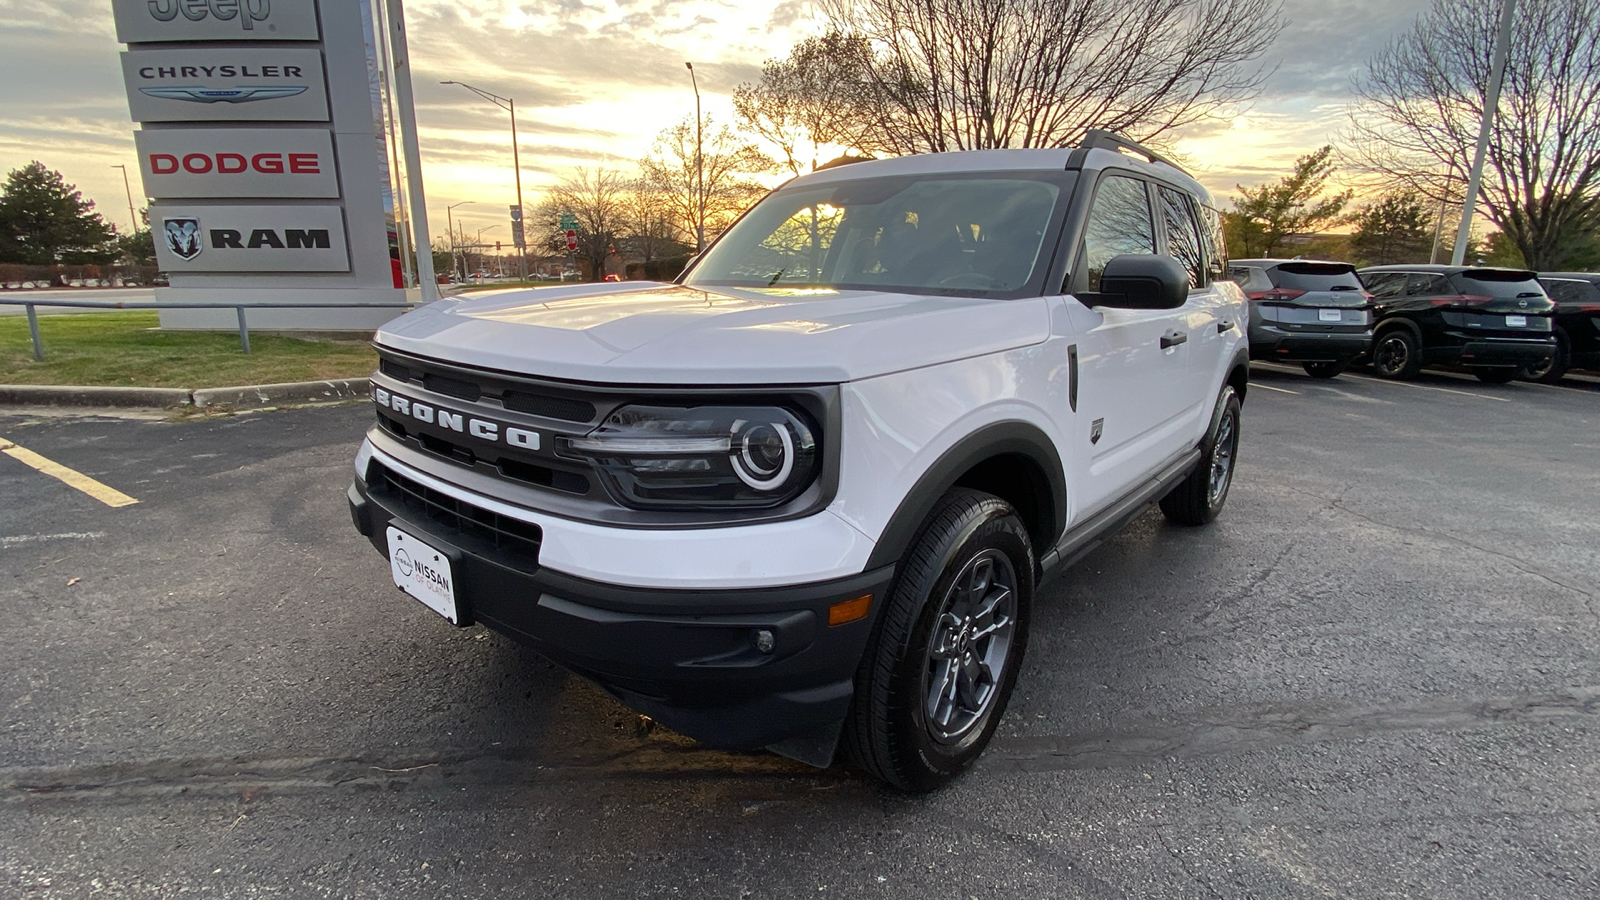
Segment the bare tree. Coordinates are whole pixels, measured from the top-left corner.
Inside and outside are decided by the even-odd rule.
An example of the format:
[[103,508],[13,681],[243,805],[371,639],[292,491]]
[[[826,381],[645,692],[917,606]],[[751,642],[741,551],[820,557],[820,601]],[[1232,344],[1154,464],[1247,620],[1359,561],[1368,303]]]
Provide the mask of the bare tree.
[[552,238],[547,242],[547,249],[565,250],[565,236],[560,233],[559,223],[563,214],[571,214],[578,221],[576,257],[591,264],[590,275],[597,280],[602,277],[605,259],[626,229],[630,181],[622,172],[604,168],[591,170],[579,167],[550,190],[534,210],[533,222]]
[[[1559,268],[1581,248],[1600,220],[1600,0],[1520,0],[1514,21],[1503,87],[1486,159],[1480,207],[1533,268]],[[1388,185],[1409,188],[1438,202],[1452,180],[1457,190],[1464,181],[1484,109],[1500,0],[1435,0],[1428,12],[1376,56],[1354,86],[1358,99],[1349,112],[1354,161]]]
[[642,258],[642,262],[648,264],[662,257],[679,255],[693,250],[677,240],[679,232],[669,200],[663,191],[653,186],[642,177],[632,182],[623,199],[624,242],[632,253]]
[[783,165],[796,175],[817,168],[819,152],[824,145],[855,151],[872,141],[871,132],[876,121],[870,77],[872,48],[864,38],[833,32],[800,41],[784,59],[770,59],[764,64],[760,82],[738,86],[733,101],[741,129],[775,146],[783,154]]
[[866,65],[877,116],[861,149],[892,154],[1009,147],[1059,147],[1076,143],[1087,128],[1107,128],[1144,141],[1206,117],[1222,106],[1256,97],[1267,72],[1254,63],[1282,29],[1279,0],[818,0],[831,28],[866,40],[872,49]]
[[653,154],[640,161],[645,182],[663,198],[683,242],[694,245],[697,226],[703,226],[707,242],[727,228],[733,220],[767,191],[754,177],[775,171],[774,160],[724,126],[713,129],[709,115],[702,120],[702,137],[697,148],[695,123],[692,117],[664,130],[657,138]]

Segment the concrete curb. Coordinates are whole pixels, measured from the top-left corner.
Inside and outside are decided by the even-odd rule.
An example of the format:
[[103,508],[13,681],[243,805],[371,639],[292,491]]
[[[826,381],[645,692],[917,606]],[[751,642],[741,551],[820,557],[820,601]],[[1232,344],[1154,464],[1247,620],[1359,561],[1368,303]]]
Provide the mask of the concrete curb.
[[175,408],[191,406],[203,409],[243,409],[311,403],[335,402],[366,397],[368,389],[368,378],[361,378],[203,389],[29,385],[0,385],[0,406]]
[[171,408],[189,405],[192,401],[189,390],[180,388],[105,387],[87,386],[8,385],[0,385],[0,406],[113,407]]

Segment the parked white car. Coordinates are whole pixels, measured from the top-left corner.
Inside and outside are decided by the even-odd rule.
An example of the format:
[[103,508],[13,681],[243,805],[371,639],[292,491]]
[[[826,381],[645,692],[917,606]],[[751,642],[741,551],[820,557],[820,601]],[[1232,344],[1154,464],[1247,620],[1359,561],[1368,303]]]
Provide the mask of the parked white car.
[[1227,278],[1218,217],[1206,191],[1177,167],[1123,138],[1094,131],[1080,149],[952,153],[857,163],[796,178],[760,201],[674,284],[629,282],[516,290],[434,304],[389,323],[375,335],[382,363],[371,384],[378,418],[358,452],[349,497],[355,524],[390,561],[395,584],[458,625],[480,623],[526,643],[664,724],[718,748],[763,748],[825,766],[843,745],[868,771],[905,790],[933,790],[961,772],[982,751],[1002,714],[1022,661],[1036,586],[1155,503],[1175,522],[1205,524],[1223,507],[1232,478],[1248,370],[1244,293]]

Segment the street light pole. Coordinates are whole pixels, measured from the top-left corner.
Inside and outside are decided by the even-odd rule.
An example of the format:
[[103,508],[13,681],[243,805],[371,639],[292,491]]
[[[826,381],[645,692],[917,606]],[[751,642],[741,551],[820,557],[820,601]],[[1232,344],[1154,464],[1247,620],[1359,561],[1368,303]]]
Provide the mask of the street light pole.
[[686,62],[685,64],[690,73],[696,101],[696,164],[697,180],[696,199],[697,219],[696,223],[697,253],[703,252],[705,241],[705,202],[703,172],[703,158],[701,100],[692,63]]
[[[516,123],[515,104],[514,99],[506,98],[468,84],[456,81],[443,81],[442,84],[462,86],[510,113],[517,209],[520,218],[525,214],[520,179],[520,159]],[[522,280],[527,281],[526,230],[524,225],[524,239],[517,248],[519,257],[519,275]]]
[[[463,201],[447,206],[447,224],[451,253],[452,269],[460,263],[457,253],[456,237],[453,228],[452,210],[461,205],[468,205],[476,201]],[[465,279],[464,268],[461,273],[461,278]]]
[[1463,265],[1481,181],[1487,147],[1495,119],[1506,66],[1516,0],[1502,0],[1501,16],[1494,49],[1489,83],[1487,89],[1479,136],[1466,190],[1461,221],[1452,255],[1452,265]]
[[125,164],[117,164],[110,167],[121,169],[122,171],[132,227],[132,233],[136,233],[139,229],[138,227],[139,221],[131,196],[131,189]]

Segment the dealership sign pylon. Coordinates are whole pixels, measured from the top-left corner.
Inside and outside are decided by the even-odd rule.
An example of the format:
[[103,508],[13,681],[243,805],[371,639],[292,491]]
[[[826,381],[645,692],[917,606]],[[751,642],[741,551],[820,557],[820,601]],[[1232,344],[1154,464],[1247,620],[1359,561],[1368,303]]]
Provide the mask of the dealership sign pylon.
[[[399,311],[335,306],[417,300],[416,247],[408,229],[405,174],[397,148],[386,4],[367,0],[112,0],[127,96],[146,195],[154,200],[150,215],[158,262],[171,284],[157,291],[158,301],[329,303],[329,308],[261,310],[249,314],[252,327],[313,330],[374,328]],[[237,325],[231,310],[162,310],[163,328],[230,328]]]

